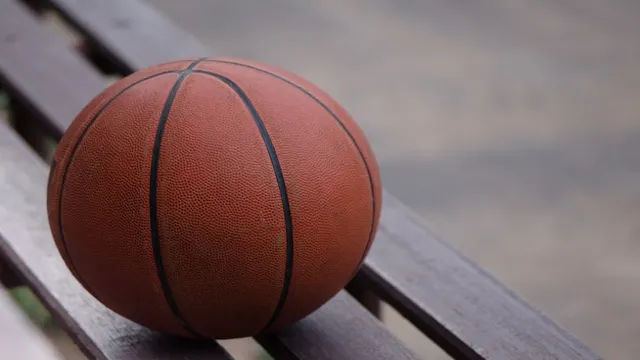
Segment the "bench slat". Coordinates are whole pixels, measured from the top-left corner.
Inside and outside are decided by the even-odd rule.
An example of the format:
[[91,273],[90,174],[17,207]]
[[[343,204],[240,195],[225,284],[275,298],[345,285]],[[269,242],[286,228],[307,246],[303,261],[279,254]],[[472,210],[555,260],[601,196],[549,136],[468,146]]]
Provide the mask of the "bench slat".
[[[166,344],[176,342],[161,337],[112,313],[87,294],[69,273],[55,248],[48,226],[45,208],[47,165],[39,158],[4,124],[0,124],[0,233],[0,257],[26,277],[28,283],[77,339],[84,351],[98,358],[117,359],[176,358],[171,349],[185,349],[179,355],[192,359],[230,359],[227,353],[214,342],[198,347],[187,347],[178,343],[168,349]],[[59,138],[78,111],[98,92],[104,88],[107,82],[78,56],[70,52],[60,40],[45,30],[24,6],[12,0],[0,0],[0,79],[13,95],[18,94],[21,101],[45,119],[55,137]]]
[[[157,335],[115,314],[97,302],[74,280],[59,256],[50,234],[44,207],[47,166],[5,124],[0,124],[0,190],[3,200],[0,206],[0,253],[9,255],[2,260],[16,267],[57,315],[62,317],[72,333],[80,334],[80,342],[91,355],[101,354],[109,359],[205,359],[224,359],[226,355],[213,343],[202,344],[189,341],[179,342],[175,339]],[[369,313],[344,291],[311,315],[288,329],[277,334],[259,337],[258,341],[274,355],[289,358],[322,360],[357,359],[418,359],[415,355],[393,336]]]
[[[408,317],[423,331],[431,336],[450,353],[462,358],[531,359],[546,358],[579,359],[596,359],[600,358],[569,333],[555,324],[539,311],[525,302],[465,257],[432,235],[420,222],[415,215],[389,194],[385,192],[380,230],[364,269],[365,276],[373,281],[382,295]],[[184,53],[201,53],[203,46],[193,44],[190,36],[177,43],[191,44],[177,51],[159,42],[166,33],[158,34],[141,31],[135,28],[129,28],[126,35],[131,39],[141,39],[143,35],[153,37],[143,49],[158,55],[158,59],[170,59]],[[63,3],[68,7],[65,11],[84,18],[83,23],[97,22],[80,0],[49,0],[60,8]],[[126,9],[126,0],[118,0],[108,7],[100,9],[104,17],[112,18]],[[101,32],[103,38],[116,37],[111,27],[97,26],[86,26],[85,31]],[[133,70],[154,62],[150,56],[149,61],[130,62]],[[126,42],[118,46],[130,46],[127,50],[136,53],[136,43]],[[129,13],[132,22],[145,21],[145,16],[134,19],[138,13]],[[176,40],[184,32],[180,31],[170,36]],[[111,54],[117,57],[117,51],[111,49]],[[87,3],[99,2],[101,0],[91,0]]]
[[50,4],[56,9],[72,24],[92,42],[103,54],[108,56],[123,73],[127,73],[159,63],[182,58],[212,56],[211,50],[204,46],[191,34],[179,28],[162,13],[144,2],[139,0],[49,0]]
[[465,359],[543,359],[584,360],[601,358],[567,331],[558,326],[539,310],[528,304],[486,272],[430,232],[421,223],[421,219],[386,191],[383,196],[384,206],[379,232],[367,260],[363,274],[371,280],[382,297],[395,307],[424,332],[428,334],[444,349],[455,357]]
[[[102,354],[108,358],[125,358],[135,351],[142,358],[186,358],[195,359],[211,350],[210,357],[226,356],[215,344],[204,350],[185,348],[183,354],[174,349],[177,345],[166,345],[160,350],[161,343],[157,336],[107,310],[84,291],[66,269],[55,248],[47,223],[45,203],[46,165],[26,150],[26,145],[15,139],[15,134],[8,134],[5,126],[0,137],[0,147],[4,153],[0,158],[0,179],[6,178],[0,188],[0,231],[0,253],[8,254],[6,261],[18,268],[54,312],[63,318],[71,332],[80,336],[79,341],[93,354]],[[318,311],[296,326],[295,337],[288,332],[261,338],[262,342],[271,349],[290,358],[349,359],[364,358],[373,359],[389,359],[396,355],[402,360],[416,357],[408,350],[350,296],[343,292]],[[73,72],[78,68],[49,61],[48,57],[54,47],[62,47],[54,38],[46,37],[47,47],[33,46],[45,43],[45,30],[38,26],[22,6],[7,0],[0,0],[5,12],[8,8],[14,14],[6,15],[30,26],[18,27],[0,26],[0,39],[6,33],[12,31],[17,34],[16,39],[25,43],[11,45],[20,49],[23,55],[33,59],[34,66],[56,73],[62,68],[65,76],[49,76],[43,90],[20,98],[30,106],[39,108],[45,114],[55,114],[57,120],[50,123],[57,140],[64,131],[70,120],[61,117],[69,114],[73,117],[105,83],[104,79],[95,74],[84,97],[60,91],[61,86],[74,87],[66,82],[87,74],[80,58],[78,75]],[[7,50],[0,53],[0,76],[12,88],[34,88],[41,83],[39,79],[28,76],[29,68],[4,59]],[[51,92],[61,93],[56,103],[42,101],[41,97],[48,98]],[[317,344],[323,344],[322,353],[317,353]],[[60,57],[75,58],[73,53]],[[22,36],[20,32],[28,32],[30,36]],[[319,335],[317,343],[310,340]],[[324,333],[318,334],[318,328],[323,328]],[[102,331],[98,325],[107,326]]]
[[95,358],[120,360],[149,359],[232,359],[216,342],[199,343],[162,336],[127,320],[109,310],[88,294],[72,276],[64,264],[56,248],[49,229],[45,205],[48,167],[6,124],[0,122],[0,229],[0,259],[15,268],[69,331],[84,352]]
[[53,34],[41,30],[37,20],[25,7],[14,0],[0,0],[0,80],[19,100],[34,99],[30,101],[23,101],[55,137],[62,136],[60,129],[65,129],[73,119],[80,108],[58,105],[71,98],[74,104],[85,104],[104,87],[105,82],[81,56],[68,51],[64,42]]
[[0,358],[5,359],[55,360],[61,360],[63,359],[46,340],[41,332],[31,324],[26,316],[13,302],[6,291],[0,287]]
[[256,340],[272,354],[279,358],[287,359],[293,356],[300,359],[319,360],[385,359],[393,360],[417,359],[415,355],[404,347],[398,340],[389,336],[387,330],[380,326],[377,319],[361,306],[345,291],[341,291],[337,296],[311,315],[295,324],[289,328],[280,332],[275,336],[259,336]]

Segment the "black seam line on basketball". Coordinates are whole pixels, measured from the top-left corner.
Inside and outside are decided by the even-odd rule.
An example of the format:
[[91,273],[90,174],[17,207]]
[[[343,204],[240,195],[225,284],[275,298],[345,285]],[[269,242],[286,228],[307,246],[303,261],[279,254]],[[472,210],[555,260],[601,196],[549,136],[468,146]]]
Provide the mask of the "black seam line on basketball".
[[181,85],[195,66],[206,58],[201,58],[194,61],[185,69],[179,72],[179,76],[172,87],[164,104],[157,127],[152,153],[150,173],[149,194],[150,226],[152,247],[157,274],[159,279],[165,300],[174,316],[179,322],[185,330],[195,337],[200,338],[206,338],[194,330],[182,315],[173,296],[167,279],[163,261],[158,228],[157,205],[157,183],[160,154],[162,139],[170,111],[179,89]]
[[286,254],[285,271],[282,290],[277,304],[271,317],[263,329],[267,329],[276,321],[282,310],[286,302],[289,291],[292,274],[294,248],[292,219],[288,195],[286,188],[283,172],[277,154],[276,150],[266,127],[255,107],[251,102],[245,92],[234,82],[230,79],[222,75],[208,71],[194,70],[195,73],[204,74],[214,77],[221,81],[230,87],[240,98],[249,111],[254,121],[258,128],[264,142],[270,158],[279,189],[284,215],[286,246]]
[[274,77],[294,87],[308,96],[327,111],[334,119],[348,136],[352,142],[359,154],[365,167],[369,180],[372,203],[371,225],[368,240],[365,248],[354,272],[351,277],[355,276],[357,270],[363,262],[365,258],[365,255],[373,240],[376,207],[375,190],[370,168],[363,153],[352,134],[348,130],[344,124],[336,114],[325,104],[307,90],[299,85],[283,77],[263,69],[249,65],[231,61],[212,59],[206,59],[206,62],[215,62],[239,66],[252,69]]
[[74,145],[72,149],[63,171],[58,200],[58,227],[60,234],[60,240],[63,246],[65,255],[68,260],[70,269],[75,275],[79,281],[91,295],[98,298],[95,293],[81,277],[74,264],[70,254],[67,242],[65,240],[62,219],[62,209],[64,189],[66,182],[68,171],[73,161],[75,155],[79,147],[89,130],[110,104],[120,96],[135,86],[147,80],[171,73],[179,73],[179,71],[173,70],[158,73],[148,76],[133,83],[121,90],[108,100],[96,113],[90,120]]

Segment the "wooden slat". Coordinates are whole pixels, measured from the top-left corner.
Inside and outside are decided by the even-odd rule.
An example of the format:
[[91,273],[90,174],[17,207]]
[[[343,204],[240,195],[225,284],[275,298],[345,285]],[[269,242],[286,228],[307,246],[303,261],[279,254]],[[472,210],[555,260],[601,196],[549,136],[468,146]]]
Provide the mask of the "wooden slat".
[[41,30],[37,21],[24,6],[13,0],[0,0],[0,80],[16,97],[31,110],[55,137],[62,136],[61,130],[67,127],[81,108],[59,105],[65,101],[75,105],[85,104],[104,87],[105,81],[80,56],[69,51],[64,43],[53,34]]
[[[101,354],[107,358],[124,358],[131,355],[134,347],[140,358],[175,358],[196,359],[209,353],[211,359],[224,355],[214,344],[204,349],[190,347],[178,353],[174,344],[170,345],[155,339],[156,335],[110,312],[88,295],[70,275],[54,247],[46,220],[45,198],[46,166],[9,132],[0,133],[0,177],[3,181],[0,191],[0,253],[6,254],[6,261],[18,268],[56,314],[62,317],[73,333],[80,334],[80,341],[91,354]],[[314,359],[414,359],[414,355],[408,350],[350,296],[343,292],[318,311],[294,327],[295,331],[261,338],[261,342],[272,351],[287,358]],[[55,72],[62,63],[48,61],[48,53],[52,47],[30,46],[44,43],[33,27],[14,27],[7,29],[0,25],[0,38],[9,30],[19,34],[17,40],[26,43],[13,45],[34,59],[35,67]],[[67,98],[61,96],[56,104],[29,96],[21,99],[31,106],[40,108],[44,114],[51,114],[54,108],[65,108],[54,115],[76,113],[90,99],[70,93]],[[25,74],[30,69],[17,63],[2,60],[6,53],[0,54],[0,68],[6,73],[5,63],[11,65],[12,76],[4,79],[13,88],[24,88],[22,82],[35,80]],[[63,77],[49,77],[45,89],[33,95],[47,98],[67,79]],[[11,9],[14,13],[11,17],[25,17],[24,11],[17,11],[17,5],[6,0],[0,0],[4,10]],[[63,118],[58,118],[49,125],[55,128],[55,134],[62,134],[67,124]],[[74,68],[64,68],[67,75],[75,79]],[[22,36],[14,29],[29,32],[29,36]],[[17,21],[24,24],[34,20],[24,18]],[[105,324],[105,331],[95,327],[98,323]],[[95,87],[101,82],[94,74]],[[162,355],[158,346],[164,345]]]
[[486,272],[430,232],[421,224],[421,220],[396,198],[385,191],[384,196],[384,207],[377,237],[369,255],[363,273],[376,287],[381,296],[398,309],[419,328],[430,336],[444,349],[458,359],[546,359],[579,360],[601,359],[601,357],[588,348],[568,332],[557,325],[537,309],[528,304]]
[[49,230],[45,205],[48,167],[6,124],[0,123],[0,260],[12,266],[25,278],[25,282],[41,297],[46,305],[61,321],[82,349],[90,356],[101,359],[231,359],[229,355],[214,342],[196,343],[161,336],[127,320],[107,309],[85,291],[72,276],[60,257]]
[[127,73],[162,62],[191,57],[212,56],[211,50],[204,46],[191,34],[179,28],[164,15],[153,7],[140,0],[48,0],[52,6],[56,9],[73,25],[91,41],[92,45],[97,46],[99,51],[110,58],[121,72]]
[[[385,191],[384,207],[378,237],[366,262],[364,273],[376,286],[379,292],[450,353],[462,359],[490,358],[494,359],[537,359],[541,358],[578,359],[599,359],[599,357],[566,331],[555,324],[539,311],[526,303],[469,260],[435,237],[419,223],[416,216]],[[184,41],[174,40],[186,46],[177,51],[160,43],[164,33],[137,32],[136,28],[129,28],[127,38],[149,41],[143,48],[158,59],[171,59],[184,54],[201,53],[203,45],[194,45],[190,36]],[[94,15],[80,0],[49,0],[62,10],[64,2],[67,13],[82,17],[84,23],[91,24]],[[140,54],[138,61],[130,61],[133,70],[157,62],[153,57]],[[113,9],[100,8],[105,13],[111,11],[115,14],[125,10],[127,0],[114,1]],[[125,42],[120,45],[133,53],[140,52],[134,42]],[[99,29],[103,37],[116,36],[107,34],[115,30],[101,25]],[[130,13],[131,22],[145,21],[145,16],[135,19],[137,13]],[[173,39],[178,39],[182,31],[169,35]],[[111,50],[111,55],[118,56],[116,51]],[[91,0],[87,4],[101,1]]]
[[379,324],[377,320],[348,294],[344,290],[337,296],[314,313],[285,330],[275,335],[257,337],[258,342],[277,358],[287,359],[292,358],[315,360],[387,359],[416,359],[415,355],[404,347],[399,341],[394,338]]
[[4,289],[0,288],[0,359],[56,360],[62,360],[63,358],[28,319],[13,302]]
[[[375,283],[379,292],[413,321],[416,325],[435,339],[449,352],[459,358],[507,358],[535,359],[540,358],[595,359],[599,357],[537,310],[523,301],[470,261],[433,236],[417,221],[415,216],[386,192],[385,203],[379,234],[366,264],[364,274]],[[156,58],[141,53],[136,61],[128,61],[132,70],[158,62],[154,59],[172,59],[180,56],[199,53],[204,48],[189,41],[180,43],[191,44],[178,51],[151,40],[144,52],[161,54]],[[84,8],[79,0],[55,0],[59,5],[64,1],[68,7],[66,13],[85,17],[85,23],[90,24],[90,9]],[[162,36],[146,32],[138,34],[136,28],[128,28],[126,38],[139,38],[144,34],[161,40]],[[125,41],[121,46],[134,53],[138,45]],[[105,37],[116,36],[107,34],[111,31],[108,26],[99,28]],[[124,9],[126,5],[115,2],[114,9]],[[113,56],[118,56],[114,46],[108,49]],[[137,21],[144,21],[145,16],[141,16]]]
[[[59,256],[49,231],[44,205],[47,167],[23,142],[4,125],[0,125],[0,232],[0,254],[5,254],[3,261],[12,264],[57,315],[61,317],[73,333],[81,335],[80,342],[91,355],[98,354],[110,359],[214,359],[227,358],[213,342],[206,344],[187,342],[180,344],[161,337],[111,312],[86,293],[70,274]],[[323,360],[356,359],[416,359],[418,358],[394,337],[369,313],[343,291],[315,313],[283,332],[257,339],[274,355],[286,358]]]
[[[45,193],[48,168],[7,125],[0,123],[0,256],[4,262],[16,269],[76,338],[83,350],[92,356],[103,359],[174,359],[230,359],[227,353],[214,342],[194,346],[164,338],[124,319],[105,308],[83,290],[71,275],[62,261],[51,237],[46,216]],[[10,0],[0,0],[0,39],[5,40],[0,48],[0,75],[9,89],[19,89],[23,101],[41,113],[44,118],[51,118],[50,125],[56,134],[62,134],[67,125],[79,109],[106,84],[104,80],[78,59],[66,52],[64,46],[47,35],[22,5]],[[22,64],[19,56],[25,56]],[[29,73],[44,75],[39,77]]]

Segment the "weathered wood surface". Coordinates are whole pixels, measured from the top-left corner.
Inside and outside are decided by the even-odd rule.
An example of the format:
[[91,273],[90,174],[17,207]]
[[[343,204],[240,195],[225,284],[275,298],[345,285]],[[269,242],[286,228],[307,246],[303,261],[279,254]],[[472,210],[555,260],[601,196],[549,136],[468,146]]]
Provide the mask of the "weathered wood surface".
[[[424,331],[431,336],[450,353],[467,358],[476,358],[480,356],[499,359],[504,358],[535,359],[555,356],[568,359],[596,359],[600,358],[571,335],[560,328],[534,308],[527,304],[470,261],[447,245],[430,234],[409,210],[385,192],[383,215],[379,234],[366,264],[364,275],[376,283],[379,291]],[[76,4],[67,8],[67,13],[76,7],[75,14],[86,17],[84,31],[88,33],[105,33],[99,36],[105,38],[112,36],[113,28],[97,26],[90,30],[91,12]],[[149,40],[148,45],[157,47],[149,52],[163,52],[162,59],[170,59],[181,54],[182,48],[176,52],[170,47],[157,45],[159,41]],[[101,12],[106,16],[115,16],[125,10],[127,6],[118,2]],[[162,38],[162,33],[139,32],[134,28],[129,28],[129,38],[134,39],[141,35]],[[151,65],[154,61],[141,55],[136,61],[130,63],[134,68]],[[202,50],[202,45],[194,45],[194,54]],[[117,56],[117,51],[106,49],[113,56]]]
[[104,88],[104,79],[98,74],[77,54],[70,52],[64,42],[53,34],[44,30],[26,8],[14,0],[0,0],[0,80],[3,86],[41,122],[52,135],[58,138],[62,135],[61,131],[69,125],[79,110],[77,107],[63,105],[70,101],[75,104],[85,104],[100,91]]
[[412,359],[418,359],[418,357],[398,342],[389,340],[387,330],[377,325],[377,320],[349,296],[346,292],[342,291],[331,301],[307,318],[280,332],[275,336],[271,335],[257,337],[258,342],[278,358],[288,359],[295,358],[314,360],[387,359],[391,360]]
[[214,342],[198,343],[177,340],[159,335],[129,321],[108,310],[86,292],[72,276],[61,259],[53,241],[48,225],[45,204],[48,167],[8,126],[0,122],[0,219],[0,261],[15,268],[66,328],[85,353],[94,358],[121,360],[154,359],[230,359],[227,353]]
[[[12,265],[25,275],[27,281],[69,329],[87,353],[100,358],[136,359],[141,358],[225,358],[229,356],[214,342],[201,344],[185,341],[177,341],[157,335],[118,316],[106,309],[86,293],[70,275],[55,249],[46,220],[45,198],[47,169],[43,161],[39,159],[5,126],[0,129],[0,172],[2,201],[0,205],[0,247],[7,263]],[[73,92],[67,93],[60,90],[74,87],[68,80],[83,76],[88,69],[79,58],[79,67],[66,68],[61,62],[49,61],[49,52],[64,58],[76,58],[70,54],[62,56],[64,47],[54,38],[47,38],[44,32],[23,8],[10,0],[1,0],[3,14],[14,22],[3,22],[0,28],[0,39],[8,33],[12,39],[9,50],[16,48],[23,52],[0,52],[0,75],[10,89],[36,89],[39,79],[29,76],[30,68],[18,62],[17,54],[30,57],[35,68],[54,73],[62,73],[68,77],[50,77],[38,93],[19,97],[21,101],[44,114],[53,114],[51,119],[46,115],[41,116],[41,120],[47,122],[55,138],[59,138],[70,121],[65,115],[79,111],[98,90],[106,85],[104,79],[94,73],[86,80],[76,84]],[[346,293],[341,294],[296,326],[296,336],[286,333],[264,337],[261,341],[276,352],[303,359],[353,359],[357,358],[382,359],[402,358],[411,359],[416,357],[387,331],[378,321]],[[315,337],[324,347],[320,354],[310,340]],[[56,103],[47,100],[53,96],[59,96]],[[14,23],[27,24],[21,27]]]
[[394,197],[385,192],[383,217],[376,241],[367,260],[363,276],[370,278],[380,295],[455,358],[466,359],[555,359],[573,360],[602,359],[599,356],[537,309],[525,302],[493,277],[425,228],[420,219]]
[[56,9],[72,24],[86,36],[94,46],[111,60],[121,72],[127,73],[148,66],[185,57],[197,57],[212,56],[211,52],[189,33],[177,27],[161,12],[139,0],[50,0],[49,3]]
[[[187,6],[172,0],[147,0],[215,50],[216,54],[245,56],[280,65],[313,80],[342,102],[364,127],[380,162],[385,187],[395,196],[420,214],[439,235],[575,334],[607,359],[636,360],[640,351],[640,306],[640,273],[637,214],[640,210],[640,163],[636,157],[640,150],[640,40],[640,1],[621,0],[461,1],[437,0],[352,1],[238,0],[231,2],[189,1]],[[420,349],[430,350],[402,320],[390,315],[386,320]]]

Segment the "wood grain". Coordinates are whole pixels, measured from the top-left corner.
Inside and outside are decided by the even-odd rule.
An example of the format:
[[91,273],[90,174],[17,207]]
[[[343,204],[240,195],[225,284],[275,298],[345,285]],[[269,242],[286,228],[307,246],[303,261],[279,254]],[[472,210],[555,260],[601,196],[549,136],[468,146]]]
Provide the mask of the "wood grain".
[[385,204],[378,234],[366,263],[365,276],[371,279],[381,296],[394,306],[419,328],[434,339],[442,348],[456,358],[467,359],[567,359],[602,359],[569,333],[553,322],[539,310],[528,304],[486,272],[437,237],[423,226],[421,219],[386,191],[383,196]]
[[[640,2],[625,0],[493,0],[471,1],[427,0],[333,0],[317,1],[277,0],[191,1],[147,0],[220,54],[242,56],[279,65],[307,77],[336,97],[365,129],[380,162],[385,188],[418,212],[439,235],[571,331],[606,358],[636,360],[640,345],[636,339],[640,329],[640,273],[637,214],[640,202],[637,148],[639,135],[640,93]],[[385,311],[385,321],[430,358],[440,358],[399,319]]]
[[[50,234],[45,210],[47,167],[7,126],[0,129],[0,172],[2,201],[0,205],[0,254],[4,261],[17,269],[51,309],[62,321],[88,354],[99,358],[112,359],[172,358],[189,359],[220,359],[230,357],[214,342],[194,342],[161,336],[126,320],[107,309],[90,296],[71,275],[59,256]],[[82,83],[66,84],[70,79],[81,78],[90,70],[81,60],[75,62],[76,67],[68,67],[60,61],[50,61],[49,52],[56,54],[56,58],[76,59],[74,54],[64,55],[64,48],[53,39],[49,38],[24,8],[8,0],[0,0],[6,17],[15,19],[23,26],[2,27],[6,33],[17,34],[12,45],[23,52],[3,52],[0,56],[0,73],[10,89],[36,89],[41,80],[28,75],[31,67],[65,75],[46,77],[47,83],[35,93],[29,93],[19,98],[22,102],[39,111],[57,140],[63,134],[70,120],[65,117],[80,110],[93,95],[106,85],[106,81],[94,72]],[[262,342],[275,352],[291,358],[314,359],[390,359],[396,356],[406,359],[416,358],[369,313],[347,294],[343,292],[291,330],[264,338]],[[18,55],[30,57],[34,61],[27,64],[20,64]],[[48,101],[56,95],[57,102]],[[75,90],[68,92],[60,91],[67,88]],[[318,351],[318,344],[322,344],[322,352]],[[46,43],[50,46],[39,46]]]
[[[461,358],[529,359],[546,358],[575,358],[595,359],[599,358],[567,332],[561,329],[538,311],[528,305],[470,261],[442,242],[437,240],[415,220],[415,216],[386,192],[379,234],[366,264],[365,274],[378,285],[379,292],[402,311],[421,328],[449,352]],[[309,356],[310,346],[297,343],[292,339],[306,339],[303,332],[295,337],[285,334],[262,342],[272,350],[288,347],[289,351],[302,357]],[[145,46],[155,46],[154,50],[146,49],[150,53],[164,53],[158,59],[173,59],[173,48],[159,45],[162,33],[144,32]],[[70,108],[78,108],[84,104],[77,99],[70,98],[62,103]],[[135,28],[129,28],[128,39],[139,39],[143,37]],[[145,17],[144,12],[127,14],[130,17]],[[338,345],[343,334],[333,331],[339,335],[332,339]],[[103,8],[101,14],[108,15],[111,8]],[[116,31],[107,27],[100,30],[105,32]],[[132,66],[141,66],[145,63],[141,62]],[[198,52],[199,44],[192,52]],[[87,14],[79,11],[75,15]],[[316,318],[325,322],[329,319]],[[151,41],[147,37],[158,38]],[[103,37],[116,36],[104,34]],[[309,331],[316,331],[312,326]],[[90,17],[83,20],[89,22]]]
[[107,2],[100,0],[49,0],[50,4],[56,9],[74,26],[89,39],[92,45],[113,61],[118,69],[123,73],[127,73],[159,63],[189,57],[212,56],[212,52],[189,33],[179,28],[162,13],[140,0],[112,0]]
[[[104,79],[87,63],[80,56],[69,51],[64,42],[53,34],[45,31],[28,9],[14,0],[0,0],[0,81],[20,103],[40,121],[52,135],[58,138],[62,136],[61,130],[65,129],[84,105],[104,87]],[[61,105],[66,102],[71,105]]]
[[377,320],[343,290],[336,297],[306,318],[273,336],[273,335],[257,337],[257,341],[278,359],[295,358],[313,360],[391,359],[419,359],[416,355],[409,351],[397,340],[389,335],[386,329],[380,326]]
[[48,167],[6,124],[0,124],[0,211],[0,260],[17,270],[38,296],[66,328],[85,353],[93,358],[126,360],[147,359],[231,359],[229,355],[214,342],[195,342],[163,336],[124,319],[106,308],[86,292],[70,273],[58,253],[49,229],[45,205]]

